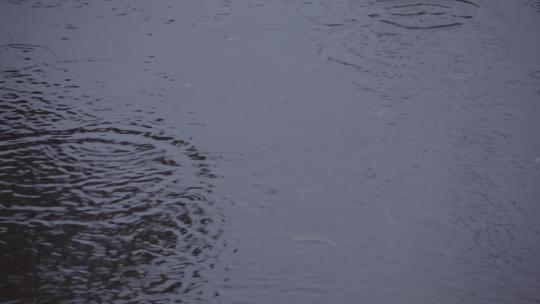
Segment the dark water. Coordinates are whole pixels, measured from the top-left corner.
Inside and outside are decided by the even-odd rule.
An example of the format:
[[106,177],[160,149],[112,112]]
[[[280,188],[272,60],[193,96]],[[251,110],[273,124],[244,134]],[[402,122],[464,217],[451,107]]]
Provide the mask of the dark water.
[[540,303],[540,140],[536,133],[540,126],[540,53],[538,0],[309,0],[225,0],[221,1],[73,0],[0,0],[0,303],[310,303],[450,303]]
[[[212,179],[217,178],[210,171],[205,157],[191,143],[167,134],[162,120],[144,112],[126,113],[115,120],[100,119],[99,112],[89,113],[80,109],[82,105],[106,103],[107,99],[81,94],[78,86],[61,67],[53,66],[52,56],[46,48],[34,45],[6,44],[1,49],[5,59],[0,76],[0,198],[2,205],[0,213],[0,246],[2,277],[0,284],[1,296],[4,301],[49,303],[68,302],[168,302],[188,301],[202,296],[201,285],[205,282],[200,273],[212,268],[223,244],[220,240],[223,221],[212,197]],[[181,295],[174,301],[169,298],[171,294]]]

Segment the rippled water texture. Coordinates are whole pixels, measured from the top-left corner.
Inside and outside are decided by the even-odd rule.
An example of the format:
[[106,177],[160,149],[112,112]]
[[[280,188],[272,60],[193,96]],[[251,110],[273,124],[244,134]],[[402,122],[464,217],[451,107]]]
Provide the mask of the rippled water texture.
[[[61,67],[52,67],[55,58],[46,48],[32,45],[10,44],[2,46],[3,64],[0,77],[0,249],[2,276],[0,287],[3,300],[17,299],[26,302],[54,303],[63,302],[134,302],[165,299],[169,301],[172,294],[178,294],[177,301],[198,297],[205,280],[200,272],[211,268],[220,251],[221,219],[212,199],[212,174],[204,157],[187,141],[165,134],[159,120],[149,121],[150,114],[144,112],[145,122],[139,121],[135,112],[115,121],[102,119],[94,113],[87,113],[76,107],[78,103],[99,102],[99,97],[81,95],[76,84]],[[49,63],[41,63],[45,57]]]
[[331,304],[540,304],[540,118],[540,13],[539,0],[0,0],[0,304],[47,303]]

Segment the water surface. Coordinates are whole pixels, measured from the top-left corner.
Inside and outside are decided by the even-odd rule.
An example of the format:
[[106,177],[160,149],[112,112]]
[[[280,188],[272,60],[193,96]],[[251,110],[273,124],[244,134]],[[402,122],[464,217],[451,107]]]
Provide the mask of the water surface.
[[534,130],[539,130],[540,51],[538,0],[467,0],[324,0],[124,1],[0,1],[0,276],[0,303],[518,303],[540,302],[540,232],[539,219],[540,141]]

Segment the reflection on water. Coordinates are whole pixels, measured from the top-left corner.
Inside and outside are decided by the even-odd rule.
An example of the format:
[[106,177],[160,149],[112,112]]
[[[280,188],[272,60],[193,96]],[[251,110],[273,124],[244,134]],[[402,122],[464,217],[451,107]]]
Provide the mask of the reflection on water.
[[223,245],[220,241],[222,219],[212,199],[212,174],[204,156],[188,142],[167,135],[158,124],[159,120],[142,122],[136,118],[122,118],[116,121],[103,119],[76,107],[90,97],[77,93],[78,87],[51,65],[33,62],[41,56],[50,56],[45,49],[37,46],[16,44],[3,46],[2,51],[12,67],[1,70],[0,83],[0,246],[2,277],[0,289],[3,300],[51,302],[115,302],[182,301],[203,296],[204,270],[212,268]]

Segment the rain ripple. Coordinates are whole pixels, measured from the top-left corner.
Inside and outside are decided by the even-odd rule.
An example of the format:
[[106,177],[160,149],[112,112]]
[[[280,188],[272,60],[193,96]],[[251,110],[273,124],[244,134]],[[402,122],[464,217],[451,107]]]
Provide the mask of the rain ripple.
[[[169,135],[156,123],[127,118],[109,120],[76,108],[75,91],[79,88],[68,79],[51,81],[45,66],[26,65],[0,71],[0,253],[2,257],[0,291],[2,298],[10,303],[34,302],[39,303],[115,303],[143,303],[201,301],[205,297],[206,272],[211,271],[225,245],[220,238],[224,219],[214,198],[212,181],[215,177],[205,157],[193,144]],[[20,51],[28,49],[9,47]]]
[[415,30],[445,28],[463,25],[465,21],[474,17],[475,10],[479,7],[476,3],[471,0],[434,0],[421,2],[413,1],[387,0],[378,0],[378,6],[381,6],[378,12],[370,13],[370,17],[375,18],[381,22],[399,27],[405,29],[411,29]]

